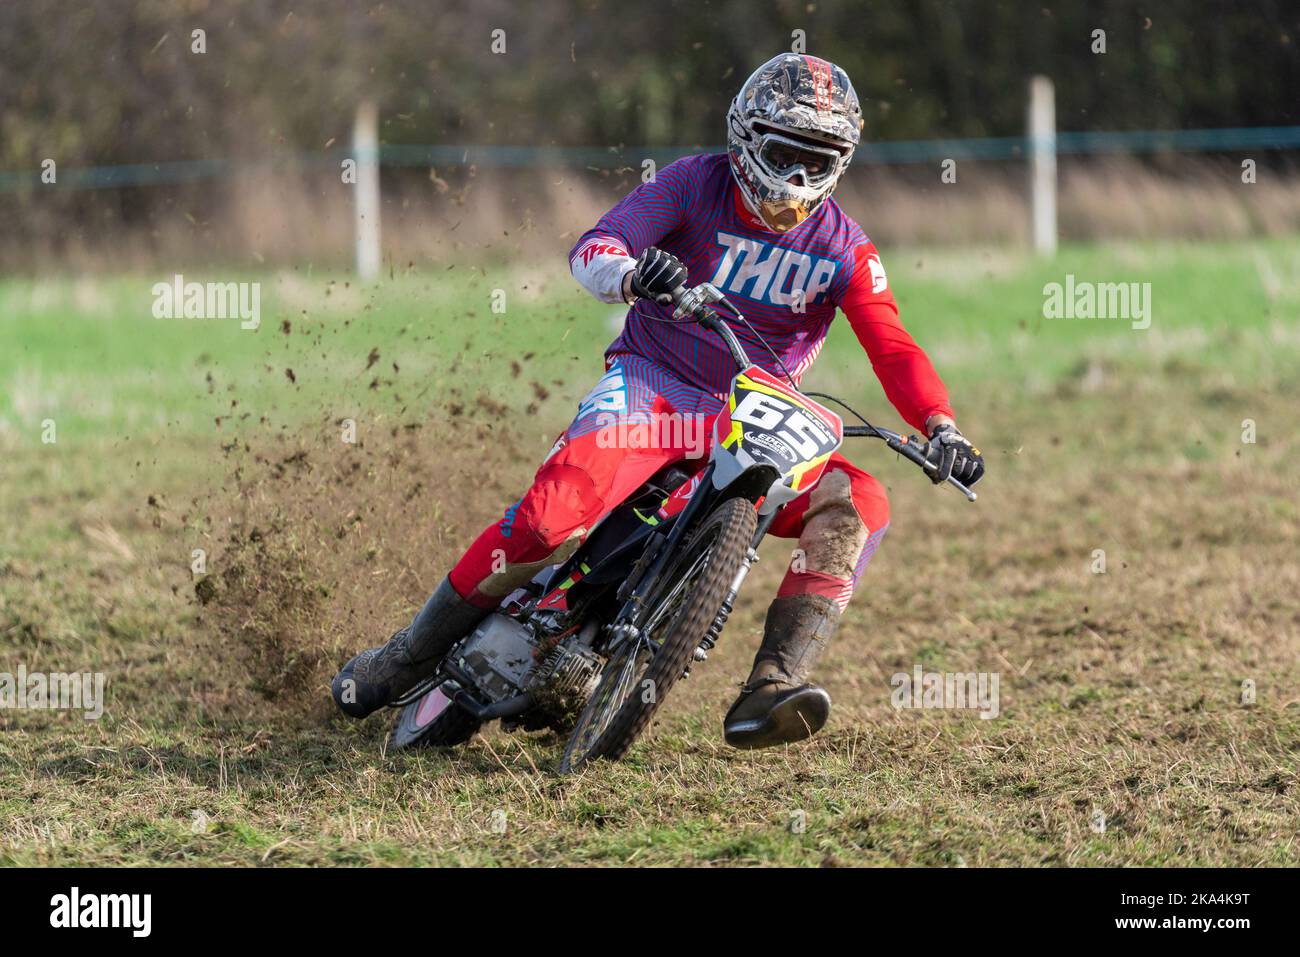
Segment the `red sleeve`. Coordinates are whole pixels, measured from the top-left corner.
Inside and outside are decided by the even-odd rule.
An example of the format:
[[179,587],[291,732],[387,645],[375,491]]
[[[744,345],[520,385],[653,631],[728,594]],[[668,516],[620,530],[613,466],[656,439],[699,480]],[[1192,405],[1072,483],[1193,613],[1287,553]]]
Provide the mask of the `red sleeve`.
[[946,389],[928,357],[903,326],[879,256],[873,244],[869,242],[856,248],[854,268],[839,305],[846,315],[855,334],[865,350],[889,400],[910,425],[924,431],[926,419],[936,414],[953,415]]

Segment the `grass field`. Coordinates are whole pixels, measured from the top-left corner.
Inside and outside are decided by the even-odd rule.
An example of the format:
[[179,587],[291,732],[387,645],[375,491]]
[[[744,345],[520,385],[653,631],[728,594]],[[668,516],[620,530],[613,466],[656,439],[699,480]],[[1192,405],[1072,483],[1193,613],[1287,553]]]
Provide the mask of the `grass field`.
[[[809,744],[740,754],[721,745],[720,720],[748,666],[789,545],[771,540],[716,653],[672,693],[655,728],[623,762],[557,778],[559,738],[488,731],[458,753],[384,754],[385,722],[348,723],[332,714],[327,682],[339,662],[400,626],[475,533],[513,500],[599,370],[612,310],[582,297],[558,260],[529,270],[414,267],[371,289],[307,271],[244,277],[262,282],[262,326],[247,332],[235,321],[153,319],[151,286],[168,275],[0,282],[0,671],[101,671],[108,676],[105,716],[0,709],[0,864],[508,864],[1297,865],[1300,811],[1300,485],[1294,424],[1300,384],[1300,242],[1067,248],[1049,265],[1012,252],[885,251],[905,319],[950,384],[963,427],[985,451],[990,471],[973,506],[871,443],[845,450],[890,487],[893,524],[818,675],[837,702],[829,727]],[[1000,674],[1001,716],[983,721],[970,711],[895,711],[889,676],[923,668]],[[1137,331],[1124,319],[1044,319],[1043,285],[1078,280],[1151,283],[1152,326]],[[806,385],[839,394],[885,424],[898,426],[850,333],[839,327]],[[505,290],[506,313],[491,311],[492,289]],[[203,550],[207,576],[192,573],[195,549]]]

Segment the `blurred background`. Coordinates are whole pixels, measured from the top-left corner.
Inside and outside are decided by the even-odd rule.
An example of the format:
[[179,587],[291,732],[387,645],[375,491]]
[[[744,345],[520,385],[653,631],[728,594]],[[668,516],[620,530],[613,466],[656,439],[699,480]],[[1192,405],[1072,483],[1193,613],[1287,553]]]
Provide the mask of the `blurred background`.
[[[723,145],[725,107],[751,69],[792,46],[839,63],[852,77],[865,108],[865,141],[840,195],[878,243],[1017,243],[1030,237],[1025,165],[1028,80],[1044,74],[1055,86],[1060,236],[1067,241],[1127,238],[1226,238],[1293,233],[1300,227],[1300,197],[1295,160],[1300,147],[1300,12],[1282,0],[1241,5],[1212,0],[1024,4],[986,0],[899,2],[569,2],[284,2],[277,0],[105,0],[95,3],[20,0],[0,5],[0,266],[24,271],[170,260],[347,265],[352,255],[354,191],[340,182],[340,161],[353,154],[356,112],[367,101],[377,108],[385,262],[550,254],[640,179],[644,163]],[[1242,190],[1241,162],[1247,155],[1267,171]],[[959,163],[957,184],[939,181],[944,159]],[[57,186],[38,179],[46,159],[57,162]]]

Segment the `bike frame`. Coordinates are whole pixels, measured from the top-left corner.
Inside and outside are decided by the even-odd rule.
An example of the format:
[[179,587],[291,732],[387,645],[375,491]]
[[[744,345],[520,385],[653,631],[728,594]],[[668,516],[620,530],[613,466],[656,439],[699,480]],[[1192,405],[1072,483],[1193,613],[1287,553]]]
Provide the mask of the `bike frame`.
[[[719,416],[710,460],[684,509],[658,528],[643,526],[596,567],[585,573],[597,577],[602,567],[644,543],[639,557],[619,587],[616,598],[622,603],[611,624],[616,631],[639,633],[649,609],[648,604],[663,569],[701,517],[708,515],[716,506],[730,497],[743,496],[760,508],[759,523],[750,551],[755,551],[784,504],[815,483],[831,453],[838,449],[844,437],[872,437],[882,439],[890,448],[927,470],[933,471],[919,440],[869,424],[844,427],[838,416],[814,402],[791,382],[788,387],[755,365],[729,325],[711,307],[725,301],[742,322],[744,318],[715,286],[705,283],[690,289],[681,287],[673,293],[675,319],[695,321],[721,337],[739,370],[732,387],[728,409]],[[761,501],[775,489],[784,472],[772,457],[736,468],[735,461],[728,462],[732,474],[718,482],[720,466],[719,447],[729,440],[718,432],[730,424],[729,413],[736,411],[738,384],[748,375],[760,380],[755,388],[790,398],[834,433],[808,457],[791,459],[781,465],[815,469],[797,489],[785,489],[781,503],[761,508]],[[584,548],[561,566],[547,588],[584,565]],[[948,480],[971,500],[976,494],[952,477]],[[736,587],[751,566],[747,561]]]

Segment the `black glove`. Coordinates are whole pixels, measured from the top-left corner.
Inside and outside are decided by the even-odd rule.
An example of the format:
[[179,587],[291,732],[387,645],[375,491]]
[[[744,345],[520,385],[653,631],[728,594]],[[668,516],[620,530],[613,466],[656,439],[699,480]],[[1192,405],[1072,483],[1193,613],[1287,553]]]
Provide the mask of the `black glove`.
[[926,452],[927,460],[936,466],[935,471],[928,473],[935,484],[944,483],[951,475],[968,487],[974,486],[984,474],[985,468],[982,454],[953,425],[941,424],[932,431]]
[[638,298],[644,298],[667,305],[672,303],[671,292],[686,283],[688,271],[681,261],[671,254],[654,247],[648,247],[639,255],[630,283],[632,291]]

